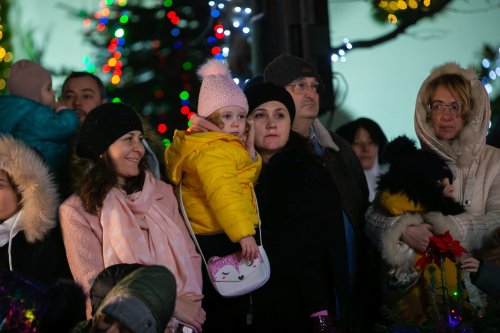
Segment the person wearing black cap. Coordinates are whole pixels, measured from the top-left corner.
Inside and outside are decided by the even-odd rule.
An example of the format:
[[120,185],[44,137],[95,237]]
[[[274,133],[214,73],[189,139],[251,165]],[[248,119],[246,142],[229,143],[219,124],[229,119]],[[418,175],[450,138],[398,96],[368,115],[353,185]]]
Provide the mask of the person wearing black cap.
[[[268,83],[256,83],[245,90],[249,105],[249,121],[253,121],[255,132],[255,146],[263,160],[264,164],[255,189],[259,205],[262,227],[263,244],[269,257],[272,272],[269,280],[264,286],[252,293],[255,332],[339,332],[331,316],[335,311],[332,289],[341,285],[329,285],[343,276],[335,264],[346,261],[344,234],[339,194],[333,181],[319,159],[310,148],[306,139],[290,129],[295,116],[295,104],[291,96],[283,87]],[[327,247],[327,240],[332,242]],[[327,264],[330,259],[333,265]]]
[[[311,146],[327,168],[338,189],[342,189],[340,194],[343,214],[343,220],[346,237],[348,261],[344,271],[348,274],[349,284],[336,290],[339,304],[338,315],[345,327],[355,331],[364,332],[374,319],[367,318],[377,314],[369,307],[376,307],[376,304],[369,305],[363,295],[367,292],[373,293],[373,289],[367,281],[375,281],[370,274],[376,271],[374,265],[378,260],[376,251],[369,248],[370,244],[365,238],[363,230],[365,222],[364,214],[368,206],[369,191],[363,169],[357,156],[350,145],[341,137],[325,128],[318,119],[320,95],[324,88],[321,78],[313,66],[301,58],[287,54],[281,54],[268,64],[263,71],[264,82],[270,82],[285,87],[293,98],[296,109],[296,115],[293,125],[293,129],[304,137],[308,138]],[[377,297],[371,298],[374,302]]]
[[[200,330],[206,314],[201,307],[201,261],[178,210],[178,204],[171,186],[154,178],[146,161],[141,122],[138,116],[131,107],[120,103],[105,103],[92,110],[84,120],[76,144],[76,152],[78,156],[92,161],[91,166],[83,176],[83,184],[77,193],[68,198],[60,207],[59,212],[64,242],[70,268],[74,278],[88,292],[95,277],[105,268],[118,263],[138,263],[146,265],[161,265],[167,267],[177,279],[177,298],[172,325],[179,321],[189,324]],[[91,303],[87,298],[87,317],[91,317]]]

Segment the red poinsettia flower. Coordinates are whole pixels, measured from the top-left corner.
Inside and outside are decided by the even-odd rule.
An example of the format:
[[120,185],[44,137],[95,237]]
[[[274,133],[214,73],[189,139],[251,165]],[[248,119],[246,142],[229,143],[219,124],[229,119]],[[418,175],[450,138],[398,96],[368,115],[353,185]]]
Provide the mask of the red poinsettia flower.
[[462,255],[462,254],[467,252],[467,250],[461,246],[459,241],[453,239],[448,230],[443,234],[435,235],[430,238],[430,244],[432,243],[439,251],[441,253],[445,255],[449,255],[450,259],[454,260]]
[[417,269],[423,270],[429,263],[433,262],[437,265],[440,265],[440,258],[443,256],[449,257],[451,260],[455,261],[464,253],[468,251],[461,246],[459,241],[453,239],[449,231],[444,232],[446,233],[435,235],[430,237],[428,246],[425,252],[422,257],[417,260],[416,265]]

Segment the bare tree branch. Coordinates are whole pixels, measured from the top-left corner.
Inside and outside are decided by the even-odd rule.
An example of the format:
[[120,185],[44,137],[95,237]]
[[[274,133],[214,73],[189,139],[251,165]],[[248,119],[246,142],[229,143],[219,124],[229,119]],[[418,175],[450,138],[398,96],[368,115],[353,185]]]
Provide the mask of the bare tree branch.
[[[392,31],[386,34],[372,39],[366,40],[362,40],[354,41],[350,42],[352,49],[366,48],[375,46],[396,38],[399,35],[403,33],[410,27],[418,23],[423,18],[431,17],[437,13],[441,11],[449,4],[454,0],[444,0],[439,2],[434,6],[427,11],[423,12],[419,15],[412,16],[407,18]],[[331,51],[336,54],[339,50],[346,50],[345,45],[333,47]]]

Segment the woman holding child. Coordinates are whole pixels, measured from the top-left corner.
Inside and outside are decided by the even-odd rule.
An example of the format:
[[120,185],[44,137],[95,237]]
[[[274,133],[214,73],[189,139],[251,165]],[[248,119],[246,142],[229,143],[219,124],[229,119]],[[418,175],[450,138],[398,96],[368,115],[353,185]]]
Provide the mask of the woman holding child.
[[[435,234],[441,234],[449,230],[453,238],[459,241],[469,251],[480,249],[493,230],[500,226],[500,150],[485,144],[490,117],[490,106],[487,92],[472,70],[466,70],[453,63],[448,63],[436,68],[423,83],[417,97],[415,115],[415,129],[423,150],[431,151],[443,159],[449,166],[453,174],[454,198],[465,207],[466,212],[456,215],[446,215],[436,212],[431,212],[424,214],[406,214],[389,218],[377,212],[371,207],[367,213],[367,234],[376,245],[380,245],[389,234],[400,233],[396,236],[401,241],[400,251],[416,250],[424,253],[429,243],[429,237]],[[466,284],[471,302],[480,308],[484,306],[477,292],[466,275]]]

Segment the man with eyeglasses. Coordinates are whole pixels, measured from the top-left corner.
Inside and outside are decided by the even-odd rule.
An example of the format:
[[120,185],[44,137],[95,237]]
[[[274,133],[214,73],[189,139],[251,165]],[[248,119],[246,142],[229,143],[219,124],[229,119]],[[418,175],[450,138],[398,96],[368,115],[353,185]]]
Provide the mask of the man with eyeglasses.
[[[359,160],[349,144],[337,135],[327,130],[318,119],[320,95],[324,91],[324,86],[319,75],[313,66],[302,59],[288,54],[281,54],[264,68],[264,81],[274,83],[285,87],[292,96],[296,107],[296,114],[293,126],[293,130],[308,138],[314,151],[322,160],[335,182],[341,196],[341,202],[343,210],[343,221],[345,232],[347,258],[339,258],[337,254],[331,253],[336,262],[335,267],[329,267],[334,271],[336,300],[338,306],[336,310],[338,318],[347,331],[367,331],[360,326],[368,321],[366,316],[362,322],[360,318],[360,308],[368,300],[360,300],[366,283],[368,270],[363,262],[368,261],[365,247],[368,243],[365,239],[363,231],[364,225],[364,214],[368,206],[368,189],[364,173]],[[333,244],[329,244],[329,252],[334,250]]]

